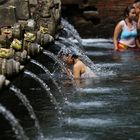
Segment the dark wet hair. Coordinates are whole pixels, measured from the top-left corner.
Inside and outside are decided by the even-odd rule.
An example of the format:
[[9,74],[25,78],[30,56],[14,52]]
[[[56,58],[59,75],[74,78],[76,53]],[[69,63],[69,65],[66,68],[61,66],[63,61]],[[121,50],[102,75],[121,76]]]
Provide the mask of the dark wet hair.
[[69,52],[69,56],[70,54],[72,59],[73,57],[75,59],[79,57],[79,56],[76,51],[72,50]]
[[135,9],[132,4],[130,5],[129,5],[125,8],[123,16],[125,18],[128,16],[131,10],[131,9]]
[[140,0],[135,0],[134,3],[140,2]]
[[68,56],[70,53],[70,51],[66,49],[64,49],[60,50],[60,52],[58,54],[58,56],[64,56],[62,55]]
[[72,57],[71,58],[77,59],[79,56],[76,54],[72,54]]
[[61,50],[59,53],[60,55],[64,55],[67,56],[71,55],[73,58],[78,57],[78,53],[77,55],[76,51],[68,49],[63,49],[65,50]]

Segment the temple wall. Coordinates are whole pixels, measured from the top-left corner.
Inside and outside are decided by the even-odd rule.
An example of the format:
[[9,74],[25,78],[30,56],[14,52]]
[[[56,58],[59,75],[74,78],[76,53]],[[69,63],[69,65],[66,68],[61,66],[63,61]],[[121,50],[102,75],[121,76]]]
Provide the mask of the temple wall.
[[5,79],[11,77],[12,77],[19,73],[20,71],[24,70],[24,64],[29,61],[29,59],[37,54],[42,52],[49,44],[53,44],[55,39],[56,39],[58,31],[59,30],[61,29],[60,23],[61,19],[61,0],[0,0],[0,55],[0,89],[1,89],[10,82]]
[[112,37],[114,29],[114,27],[120,18],[124,10],[127,5],[132,3],[135,0],[124,0],[126,1],[118,0],[62,0],[62,15],[68,19],[76,28],[79,32],[82,37]]

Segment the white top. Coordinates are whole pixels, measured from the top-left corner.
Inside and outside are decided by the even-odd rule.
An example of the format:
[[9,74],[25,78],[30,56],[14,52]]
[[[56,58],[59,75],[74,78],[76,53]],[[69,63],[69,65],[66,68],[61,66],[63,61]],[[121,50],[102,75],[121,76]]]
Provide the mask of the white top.
[[119,42],[129,47],[135,47],[136,45],[137,30],[137,25],[135,21],[133,21],[133,24],[131,28],[127,26],[126,22],[123,20],[119,22],[120,26],[121,24],[123,28],[122,27],[122,31],[119,38]]

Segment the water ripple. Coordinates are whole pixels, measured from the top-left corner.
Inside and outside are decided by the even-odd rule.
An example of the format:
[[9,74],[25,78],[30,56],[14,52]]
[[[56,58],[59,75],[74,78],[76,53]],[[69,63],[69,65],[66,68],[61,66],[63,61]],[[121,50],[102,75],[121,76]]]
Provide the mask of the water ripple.
[[120,63],[101,63],[103,64],[99,63],[101,64],[96,64],[97,67],[111,67],[122,66],[122,64]]
[[96,88],[81,88],[77,89],[81,92],[79,93],[86,93],[90,94],[97,93],[111,93],[120,91],[120,89],[114,88],[106,88],[98,87]]
[[45,140],[87,140],[87,137],[81,138],[74,138],[64,137],[61,137],[57,138],[48,138]]
[[114,121],[111,119],[106,119],[92,118],[82,118],[84,119],[78,118],[69,118],[64,120],[66,123],[67,124],[71,126],[85,127],[87,128],[98,127],[96,126],[106,127],[108,125],[112,124]]
[[102,101],[95,101],[93,102],[83,102],[77,103],[67,102],[68,107],[71,107],[77,109],[86,109],[92,107],[102,107],[108,104]]

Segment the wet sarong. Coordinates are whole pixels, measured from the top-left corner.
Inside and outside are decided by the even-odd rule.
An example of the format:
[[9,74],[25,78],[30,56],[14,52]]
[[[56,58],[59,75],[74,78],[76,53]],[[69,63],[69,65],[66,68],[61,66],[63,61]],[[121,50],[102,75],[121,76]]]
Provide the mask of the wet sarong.
[[123,51],[129,48],[128,47],[128,46],[125,45],[119,42],[118,45],[118,51]]

